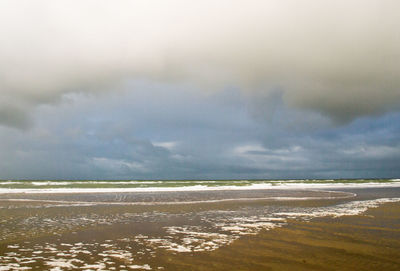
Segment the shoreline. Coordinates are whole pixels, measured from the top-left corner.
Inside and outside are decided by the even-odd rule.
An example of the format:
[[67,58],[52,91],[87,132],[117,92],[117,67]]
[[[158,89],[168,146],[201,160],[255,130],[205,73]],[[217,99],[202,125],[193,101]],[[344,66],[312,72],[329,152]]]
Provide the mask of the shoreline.
[[[344,270],[354,262],[352,249],[356,246],[360,249],[370,249],[375,245],[365,244],[366,237],[378,247],[384,242],[393,249],[387,250],[385,255],[400,253],[400,189],[383,188],[363,188],[338,191],[338,195],[357,195],[351,198],[317,199],[322,195],[332,195],[330,191],[279,190],[205,191],[153,193],[65,194],[20,194],[21,199],[12,194],[0,200],[0,270],[49,270],[54,267],[60,270],[120,270],[124,269],[173,270],[310,270]],[[340,256],[338,260],[348,258],[350,262],[338,269],[325,268],[322,257],[331,257],[332,245],[338,246]],[[302,200],[258,200],[259,195],[300,197]],[[256,200],[230,200],[230,196],[241,197],[252,197]],[[195,204],[184,204],[189,199],[202,201]],[[386,235],[392,234],[390,240],[382,240],[382,232]],[[71,202],[89,204],[93,205],[72,206]],[[360,259],[365,263],[370,259],[360,255]],[[305,196],[313,196],[312,200],[303,200]],[[155,205],[161,200],[168,204]],[[169,204],[171,199],[178,200]],[[379,228],[379,234],[373,232]],[[391,267],[384,270],[396,270]],[[385,266],[380,259],[380,266]],[[343,241],[340,237],[347,236]]]
[[[291,190],[291,192],[315,194],[316,195],[304,196],[292,196],[286,195],[278,196],[256,197],[243,197],[202,200],[182,201],[152,201],[148,202],[144,201],[94,201],[52,200],[46,199],[20,198],[0,198],[0,202],[6,202],[49,203],[66,204],[64,205],[54,205],[57,206],[72,206],[70,207],[83,206],[108,205],[120,205],[125,206],[134,205],[146,205],[150,206],[157,205],[168,205],[203,204],[212,203],[235,202],[269,201],[303,201],[326,200],[337,200],[355,198],[357,194],[350,192],[318,190]],[[60,194],[60,196],[68,197],[68,193]],[[21,196],[26,194],[21,193],[13,195]],[[38,193],[36,195],[40,196],[42,194]],[[269,189],[268,192],[272,192]],[[82,194],[86,194],[83,191]]]

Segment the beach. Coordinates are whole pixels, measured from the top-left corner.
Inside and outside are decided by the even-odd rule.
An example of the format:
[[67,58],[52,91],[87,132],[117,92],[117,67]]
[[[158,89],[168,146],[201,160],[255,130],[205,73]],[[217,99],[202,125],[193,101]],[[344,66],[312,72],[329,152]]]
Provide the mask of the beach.
[[[227,181],[221,184],[210,182],[186,182],[182,184],[160,183],[139,184],[143,187],[130,187],[128,192],[123,192],[124,187],[109,187],[111,183],[101,183],[101,187],[87,187],[94,184],[64,182],[55,184],[43,181],[38,184],[27,183],[11,184],[19,187],[2,187],[7,190],[0,194],[0,270],[295,270],[371,270],[371,266],[381,270],[398,270],[400,266],[400,188],[397,180],[383,181],[358,181],[349,182],[339,181],[294,181],[289,185],[266,182],[241,182]],[[78,188],[73,185],[85,185],[86,188]],[[58,188],[62,184],[70,187]],[[138,184],[130,182],[129,186]]]
[[174,256],[169,260],[165,258],[167,269],[174,270],[400,270],[400,203],[388,203],[377,208],[371,209],[362,215],[341,217],[342,218],[318,218],[308,222],[292,220],[286,226],[268,231],[262,231],[256,236],[247,237],[235,242],[230,246],[222,248],[217,251],[200,256]]

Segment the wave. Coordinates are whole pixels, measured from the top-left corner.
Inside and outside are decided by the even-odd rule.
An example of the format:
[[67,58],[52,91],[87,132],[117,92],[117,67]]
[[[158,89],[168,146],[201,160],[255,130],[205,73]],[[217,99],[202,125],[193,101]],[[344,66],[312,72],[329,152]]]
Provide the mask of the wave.
[[40,193],[46,194],[55,193],[105,193],[138,192],[157,192],[202,191],[235,190],[252,190],[275,189],[325,189],[346,188],[391,187],[400,187],[400,179],[390,179],[388,180],[280,180],[258,181],[239,180],[229,181],[133,181],[73,181],[69,182],[65,181],[14,181],[0,182],[0,194],[21,193],[31,194]]

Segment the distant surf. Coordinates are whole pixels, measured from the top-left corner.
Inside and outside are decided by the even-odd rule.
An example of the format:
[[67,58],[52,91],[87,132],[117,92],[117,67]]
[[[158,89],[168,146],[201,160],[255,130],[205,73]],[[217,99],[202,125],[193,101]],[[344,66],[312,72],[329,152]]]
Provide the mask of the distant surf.
[[12,180],[0,181],[0,193],[73,193],[132,192],[166,192],[189,191],[207,191],[230,190],[249,190],[272,189],[320,189],[370,187],[400,187],[400,179],[351,179],[347,180],[343,179],[331,180],[303,179],[305,180],[163,180],[115,180],[80,180],[74,181],[34,180]]

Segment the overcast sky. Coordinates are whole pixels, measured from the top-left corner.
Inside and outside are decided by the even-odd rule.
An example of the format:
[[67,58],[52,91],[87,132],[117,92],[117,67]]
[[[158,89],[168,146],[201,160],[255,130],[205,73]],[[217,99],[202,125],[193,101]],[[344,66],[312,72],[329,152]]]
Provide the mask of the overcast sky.
[[400,2],[396,0],[340,0],[334,1],[298,0],[221,0],[185,1],[181,0],[105,1],[101,0],[55,1],[4,0],[0,5],[0,179],[93,179],[296,178],[383,178],[400,177],[400,18]]

